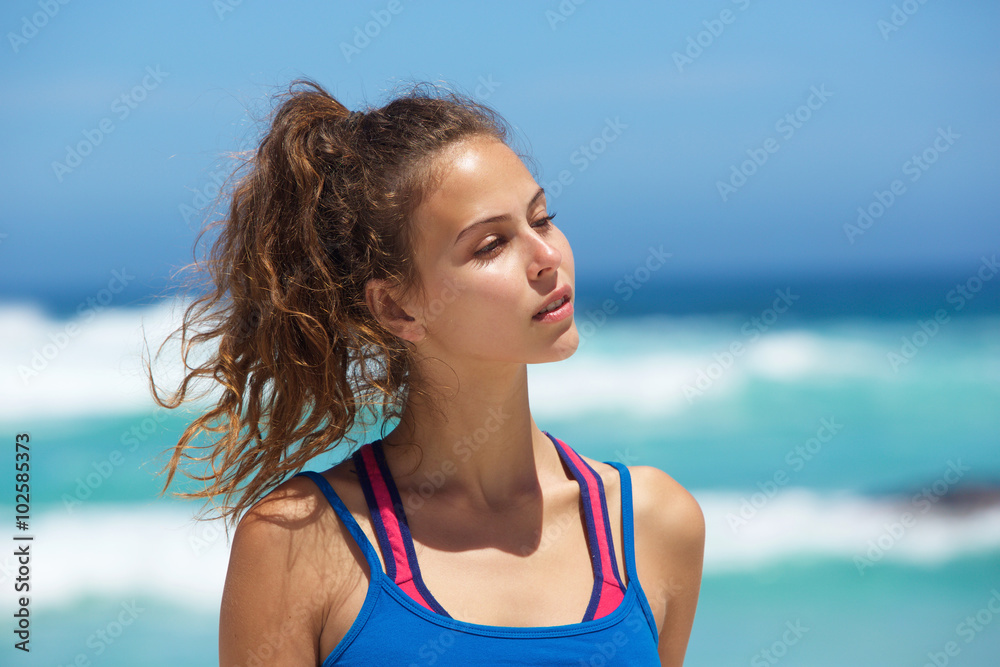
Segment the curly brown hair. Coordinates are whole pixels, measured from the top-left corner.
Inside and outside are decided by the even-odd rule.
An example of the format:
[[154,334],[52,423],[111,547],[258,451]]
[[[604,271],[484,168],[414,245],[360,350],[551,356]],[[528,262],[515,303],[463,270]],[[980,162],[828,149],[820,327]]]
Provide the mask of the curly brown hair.
[[[207,483],[194,492],[173,492],[183,498],[223,499],[219,510],[228,531],[242,513],[312,458],[336,447],[356,424],[400,416],[411,392],[422,392],[410,376],[414,361],[408,344],[382,327],[366,305],[365,286],[370,279],[385,279],[404,292],[423,290],[412,255],[417,231],[410,224],[411,215],[439,176],[433,159],[458,141],[486,135],[510,146],[511,129],[496,111],[468,96],[425,83],[416,84],[381,108],[352,113],[312,79],[295,79],[279,97],[280,103],[267,119],[269,127],[255,151],[234,154],[239,163],[218,196],[227,201],[227,214],[204,227],[195,242],[217,227],[219,235],[204,263],[195,258],[193,287],[208,287],[185,311],[182,325],[170,334],[159,349],[180,332],[185,374],[178,389],[166,400],[160,398],[149,362],[145,363],[155,403],[173,410],[189,399],[189,384],[202,377],[223,393],[211,409],[190,423],[171,451],[162,496],[180,468],[188,478]],[[218,340],[205,362],[189,365],[190,348]],[[217,441],[198,446],[191,441],[201,432],[223,433]],[[201,475],[181,467],[182,459],[211,464]]]

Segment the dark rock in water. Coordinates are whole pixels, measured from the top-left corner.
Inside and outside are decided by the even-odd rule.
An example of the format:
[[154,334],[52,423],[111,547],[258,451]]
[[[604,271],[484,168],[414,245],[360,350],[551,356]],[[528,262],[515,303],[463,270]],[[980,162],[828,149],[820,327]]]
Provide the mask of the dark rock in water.
[[985,483],[974,483],[961,486],[956,486],[937,498],[937,504],[950,510],[957,510],[974,511],[1000,505],[1000,485]]
[[1000,482],[991,480],[963,481],[950,486],[939,479],[916,487],[898,488],[872,493],[873,496],[885,498],[891,497],[898,498],[901,503],[915,508],[921,512],[938,511],[961,514],[968,514],[1000,506]]

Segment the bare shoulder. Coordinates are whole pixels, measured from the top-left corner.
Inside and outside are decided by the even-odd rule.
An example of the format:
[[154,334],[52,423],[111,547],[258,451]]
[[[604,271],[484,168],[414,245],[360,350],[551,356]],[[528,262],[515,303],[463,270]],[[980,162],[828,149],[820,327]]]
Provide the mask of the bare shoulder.
[[317,485],[308,477],[301,476],[288,479],[265,496],[249,509],[239,521],[233,540],[231,555],[231,560],[237,557],[251,561],[277,559],[290,566],[316,555],[309,547],[319,539],[330,534],[335,525],[331,520],[328,503]]
[[633,488],[636,562],[640,580],[657,623],[661,664],[679,667],[683,662],[699,596],[703,565],[705,538],[705,520],[700,506],[692,494],[668,474],[652,466],[629,467]]
[[313,481],[304,476],[296,476],[288,479],[266,495],[250,508],[242,518],[238,527],[247,530],[252,526],[269,525],[289,530],[299,529],[316,524],[325,502],[321,492]]
[[652,541],[660,543],[665,548],[696,551],[699,561],[705,538],[705,521],[700,505],[690,492],[664,471],[651,466],[633,466],[628,468],[632,479],[634,520],[637,532],[641,529]]
[[324,495],[313,481],[303,475],[285,481],[250,508],[240,520],[234,533],[220,612],[220,659],[223,664],[242,663],[250,650],[258,654],[266,642],[276,664],[318,664],[320,657],[319,640],[334,601],[347,580],[350,566],[354,564],[346,539]]
[[[700,548],[704,541],[705,525],[703,513],[696,499],[679,483],[663,470],[650,466],[628,466],[632,489],[632,501],[636,532],[642,531],[644,537],[652,537],[653,541]],[[620,477],[617,469],[606,463],[583,457],[586,461],[601,477],[608,496],[617,498],[620,493]]]

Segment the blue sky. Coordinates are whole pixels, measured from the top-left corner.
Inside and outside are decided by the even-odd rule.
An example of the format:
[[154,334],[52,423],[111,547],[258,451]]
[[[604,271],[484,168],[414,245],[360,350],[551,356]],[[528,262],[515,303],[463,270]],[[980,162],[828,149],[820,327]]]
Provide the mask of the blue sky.
[[[652,246],[670,252],[672,276],[703,276],[970,272],[1000,245],[1000,127],[996,121],[1000,102],[1000,6],[993,2],[813,2],[724,0],[701,3],[555,2],[259,2],[6,2],[0,10],[3,137],[0,230],[0,299],[91,292],[124,268],[149,289],[162,285],[172,270],[190,261],[199,219],[189,212],[220,172],[222,152],[251,146],[272,94],[297,76],[313,77],[352,108],[383,103],[394,84],[414,80],[444,81],[496,107],[517,130],[576,255],[578,277],[622,274],[643,263]],[[81,145],[90,151],[76,163],[67,150]],[[873,216],[858,226],[859,206]]]

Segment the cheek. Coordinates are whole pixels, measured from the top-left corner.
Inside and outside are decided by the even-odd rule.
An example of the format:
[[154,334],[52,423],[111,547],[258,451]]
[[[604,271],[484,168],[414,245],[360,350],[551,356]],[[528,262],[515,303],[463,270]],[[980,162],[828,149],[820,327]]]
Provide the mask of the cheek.
[[435,282],[427,292],[423,313],[425,324],[431,328],[450,321],[461,311],[463,301],[466,296],[467,286],[464,282],[453,277],[445,277]]
[[[463,292],[461,306],[467,314],[487,326],[494,326],[497,321],[507,321],[515,311],[524,306],[516,300],[519,295],[512,272],[498,269],[494,271],[486,270],[478,273],[474,282],[470,281],[468,289]],[[471,321],[470,324],[476,325],[477,321]]]
[[488,334],[501,328],[508,328],[514,316],[526,306],[517,300],[519,293],[509,271],[480,269],[474,272],[461,272],[436,284],[434,290],[428,293],[425,313],[425,320],[433,332],[449,338],[454,334],[459,336],[471,329]]

